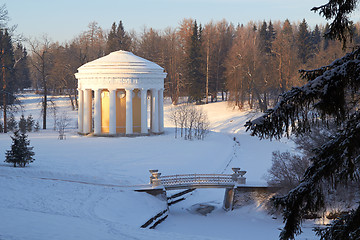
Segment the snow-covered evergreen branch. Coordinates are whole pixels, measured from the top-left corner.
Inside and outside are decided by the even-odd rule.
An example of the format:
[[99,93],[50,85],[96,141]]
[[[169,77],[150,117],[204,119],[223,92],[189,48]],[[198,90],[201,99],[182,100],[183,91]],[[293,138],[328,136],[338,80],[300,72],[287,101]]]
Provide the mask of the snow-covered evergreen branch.
[[[285,226],[281,234],[281,239],[292,239],[294,235],[300,233],[300,225],[304,214],[320,210],[324,206],[322,190],[322,183],[325,181],[331,182],[334,186],[341,181],[359,180],[360,154],[360,113],[358,112],[353,114],[347,122],[345,128],[341,131],[330,141],[317,150],[316,157],[312,158],[313,165],[307,169],[304,178],[298,186],[291,191],[286,196],[280,197],[275,197],[273,200],[276,206],[283,206]],[[360,221],[354,223],[358,230],[360,227]],[[349,239],[347,238],[335,238],[338,239]]]

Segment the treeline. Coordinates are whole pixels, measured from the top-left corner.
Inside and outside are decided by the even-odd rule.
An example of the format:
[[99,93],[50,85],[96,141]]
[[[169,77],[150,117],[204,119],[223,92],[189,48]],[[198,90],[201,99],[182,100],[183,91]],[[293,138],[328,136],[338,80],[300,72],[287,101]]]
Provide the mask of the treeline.
[[[163,67],[168,74],[165,80],[165,95],[171,98],[173,104],[177,104],[180,97],[187,96],[189,100],[199,103],[210,101],[217,101],[217,96],[220,92],[222,100],[229,100],[237,107],[241,109],[246,104],[252,108],[258,107],[263,111],[272,106],[277,100],[279,94],[288,90],[293,86],[302,85],[304,80],[299,77],[298,69],[325,65],[344,54],[340,42],[325,39],[323,36],[329,26],[315,26],[312,30],[304,20],[300,23],[291,23],[287,20],[283,22],[251,22],[246,25],[234,25],[226,21],[212,22],[202,25],[191,19],[184,19],[177,28],[168,28],[161,30],[146,28],[140,33],[125,30],[122,22],[114,23],[109,30],[104,30],[95,22],[90,23],[87,30],[81,33],[72,40],[66,43],[53,42],[46,38],[36,40],[32,39],[27,42],[30,49],[26,49],[19,43],[13,49],[13,61],[21,70],[14,71],[15,84],[8,83],[14,86],[12,91],[17,91],[31,87],[44,95],[43,107],[46,111],[47,94],[67,94],[71,101],[73,108],[77,109],[77,81],[74,76],[77,68],[86,63],[116,50],[127,50],[156,63]],[[354,26],[354,43],[360,43],[359,31],[360,27],[359,23]],[[2,35],[7,35],[6,31],[1,31]]]

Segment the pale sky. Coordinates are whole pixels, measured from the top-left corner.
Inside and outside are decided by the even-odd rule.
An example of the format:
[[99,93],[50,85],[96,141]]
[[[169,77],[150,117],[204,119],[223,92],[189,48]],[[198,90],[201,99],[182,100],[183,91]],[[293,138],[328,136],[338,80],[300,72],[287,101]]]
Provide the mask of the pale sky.
[[[89,0],[6,0],[5,2],[0,0],[0,4],[5,3],[11,20],[9,25],[18,25],[16,34],[22,34],[26,37],[34,37],[39,38],[45,34],[53,41],[65,42],[70,40],[87,29],[89,23],[95,21],[104,29],[110,29],[113,22],[117,23],[122,20],[126,31],[133,30],[139,33],[146,27],[162,30],[168,27],[177,27],[182,19],[191,17],[200,23],[205,24],[212,20],[217,21],[224,19],[235,24],[246,24],[251,20],[256,21],[283,20],[288,19],[292,22],[301,21],[304,17],[310,26],[317,24],[326,24],[325,20],[316,13],[309,11],[312,7],[324,4],[328,0],[204,0],[103,0],[99,1]],[[360,14],[358,10],[353,16],[353,21],[360,21]]]

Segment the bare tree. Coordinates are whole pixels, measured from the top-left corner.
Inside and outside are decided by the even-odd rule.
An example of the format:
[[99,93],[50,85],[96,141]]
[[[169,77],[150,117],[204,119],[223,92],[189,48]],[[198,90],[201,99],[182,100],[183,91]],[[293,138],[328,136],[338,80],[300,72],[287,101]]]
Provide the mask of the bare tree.
[[74,74],[77,70],[77,68],[81,65],[76,57],[77,51],[76,47],[72,45],[63,47],[57,44],[53,44],[51,51],[53,58],[53,66],[50,71],[51,85],[53,92],[59,94],[63,94],[68,95],[73,111],[76,107],[76,94],[77,82],[75,78]]
[[164,53],[165,59],[164,66],[166,73],[167,71],[167,76],[165,80],[165,87],[168,91],[168,94],[171,98],[172,102],[174,105],[178,104],[179,99],[181,90],[185,87],[181,77],[181,50],[180,46],[179,37],[176,31],[170,28],[166,28],[164,36],[164,48],[165,46]]
[[306,170],[310,165],[308,158],[293,154],[287,151],[286,152],[274,151],[272,154],[272,166],[268,171],[268,175],[266,176],[268,184],[271,186],[282,187],[281,192],[287,192],[295,186],[299,184]]
[[70,119],[67,114],[66,112],[62,112],[62,113],[58,118],[56,124],[57,126],[57,130],[59,134],[59,139],[62,140],[66,139],[65,131],[66,127],[70,124]]
[[178,131],[180,127],[180,137],[186,140],[191,140],[195,138],[199,140],[203,140],[209,130],[209,122],[206,113],[202,111],[202,109],[196,107],[190,104],[184,104],[174,108],[171,113],[171,119],[175,125],[175,138],[179,137],[178,136]]
[[32,52],[31,59],[31,64],[41,79],[42,95],[43,93],[42,103],[43,125],[43,129],[46,129],[47,110],[48,98],[48,77],[50,73],[51,64],[52,64],[50,53],[50,40],[45,35],[41,41],[37,40],[33,40],[29,39],[28,42],[30,46]]
[[297,76],[297,68],[300,64],[297,58],[296,52],[293,50],[295,43],[293,33],[293,29],[289,21],[287,19],[279,30],[277,36],[272,45],[271,53],[275,55],[275,62],[277,73],[277,77],[278,81],[275,81],[274,86],[279,90],[278,94],[282,93],[289,90],[293,86],[299,85],[299,79]]
[[227,84],[230,94],[230,102],[240,109],[243,108],[246,97],[248,97],[248,103],[251,109],[253,104],[253,96],[255,91],[259,91],[257,80],[260,78],[261,72],[261,65],[258,56],[257,47],[258,49],[257,34],[252,23],[250,23],[245,27],[238,26],[236,32],[236,36],[232,47],[226,62]]
[[6,5],[4,4],[0,6],[0,28],[5,28],[9,20],[8,13],[7,8],[6,10]]

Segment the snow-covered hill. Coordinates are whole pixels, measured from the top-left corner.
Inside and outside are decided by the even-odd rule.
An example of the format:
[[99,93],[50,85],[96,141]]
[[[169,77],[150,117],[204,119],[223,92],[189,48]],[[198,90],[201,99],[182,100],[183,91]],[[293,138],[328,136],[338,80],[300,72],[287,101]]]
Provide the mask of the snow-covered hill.
[[[243,124],[257,113],[249,111],[241,112],[228,107],[226,102],[211,103],[207,105],[197,106],[207,112],[211,125],[211,131],[204,141],[187,141],[174,138],[173,126],[169,118],[170,105],[165,105],[165,134],[158,136],[127,138],[86,137],[77,135],[75,127],[77,113],[71,110],[66,98],[54,98],[58,115],[65,111],[70,118],[72,123],[66,133],[66,140],[58,140],[58,133],[52,130],[43,130],[37,133],[29,133],[29,138],[36,154],[35,161],[25,168],[14,168],[0,161],[0,239],[145,239],[276,239],[282,224],[255,206],[247,206],[231,212],[225,212],[221,209],[224,193],[223,189],[197,190],[185,201],[171,207],[168,219],[154,230],[147,230],[138,228],[151,217],[164,208],[164,203],[147,194],[134,192],[134,185],[147,184],[149,179],[149,169],[158,169],[162,174],[201,173],[231,173],[231,167],[239,167],[247,171],[246,175],[248,182],[265,184],[264,176],[271,163],[271,152],[275,150],[292,150],[293,144],[288,141],[278,142],[258,139],[245,132]],[[40,113],[39,97],[30,94],[22,97],[23,109],[16,114],[24,113],[25,117],[31,113],[36,120],[41,120]],[[200,203],[211,203],[216,209],[206,216],[194,214],[190,210],[193,205]],[[0,134],[0,147],[3,160],[6,150],[10,148],[11,142],[10,134]],[[309,227],[299,239],[314,239]],[[52,129],[52,117],[49,113],[49,129]],[[240,146],[233,141],[234,136],[240,142]]]

